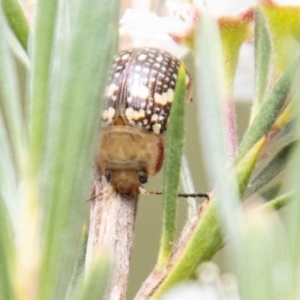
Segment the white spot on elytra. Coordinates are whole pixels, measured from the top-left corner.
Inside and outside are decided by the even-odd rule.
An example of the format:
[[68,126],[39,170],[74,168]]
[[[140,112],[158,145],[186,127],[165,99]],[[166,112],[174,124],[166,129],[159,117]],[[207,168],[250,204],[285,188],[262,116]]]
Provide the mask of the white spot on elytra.
[[164,73],[166,71],[166,67],[162,66],[161,69]]
[[165,105],[169,102],[170,104],[173,100],[174,95],[174,91],[173,90],[169,88],[166,92],[162,94],[156,93],[154,95],[154,99],[155,103],[163,105]]
[[149,94],[149,90],[148,87],[144,86],[141,86],[140,88],[140,92],[139,96],[143,99],[146,99],[147,98]]
[[108,121],[108,123],[112,121],[112,120],[115,115],[115,109],[112,107],[110,107],[106,110],[104,110],[102,116],[103,120]]
[[148,120],[146,119],[144,119],[143,122],[144,125],[147,125],[148,124]]
[[114,77],[117,77],[115,78],[119,77],[120,73],[118,72],[117,71],[114,75]]
[[111,84],[107,87],[106,94],[106,95],[108,98],[112,96],[118,89],[119,88],[118,85],[117,85],[113,83]]
[[140,61],[145,61],[147,57],[147,55],[145,54],[140,54],[137,59]]
[[139,97],[143,99],[145,99],[147,98],[149,94],[149,90],[147,86],[135,84],[133,84],[130,89],[131,95],[134,97]]
[[130,107],[125,110],[125,115],[128,120],[131,121],[133,120],[134,112],[134,110]]
[[130,56],[127,52],[127,54],[122,55],[121,59],[124,61],[126,61],[129,57]]
[[145,117],[145,111],[142,109],[141,109],[138,111],[134,110],[130,107],[125,110],[125,114],[126,118],[130,121],[134,121],[142,119]]
[[132,99],[132,97],[128,97],[127,100],[128,103],[131,103]]
[[164,100],[164,99],[161,94],[157,93],[155,93],[154,96],[154,101],[159,104],[165,105],[166,103]]
[[163,61],[163,57],[161,55],[156,57],[156,61],[161,62]]
[[153,114],[151,117],[151,122],[156,122],[158,119],[158,115],[157,114]]
[[168,102],[172,102],[174,97],[174,91],[172,89],[168,89],[166,93],[165,92],[167,99]]
[[161,125],[157,123],[155,123],[152,127],[153,132],[157,134],[159,134],[160,133]]

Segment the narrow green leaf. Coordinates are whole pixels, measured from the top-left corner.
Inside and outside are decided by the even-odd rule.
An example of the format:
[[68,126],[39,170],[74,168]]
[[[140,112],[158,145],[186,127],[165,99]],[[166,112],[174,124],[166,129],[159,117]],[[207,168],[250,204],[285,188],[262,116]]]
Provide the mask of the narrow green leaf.
[[2,6],[8,22],[12,30],[15,34],[20,43],[26,52],[27,48],[27,44],[29,32],[29,27],[25,16],[21,6],[18,0],[2,0]]
[[75,295],[74,300],[94,300],[92,299],[98,300],[103,298],[108,280],[111,267],[110,259],[103,257],[97,259],[91,264],[90,269],[86,275],[86,279],[82,278],[81,286],[80,284],[77,289],[79,290],[75,291]]
[[176,217],[177,207],[177,195],[180,178],[180,171],[182,151],[183,146],[184,130],[185,100],[185,94],[186,90],[185,81],[186,72],[183,63],[179,69],[178,79],[176,85],[175,93],[169,118],[167,135],[166,138],[166,145],[164,166],[163,189],[163,225],[158,260],[158,268],[164,268],[171,254],[175,236]]
[[14,238],[12,233],[12,229],[9,222],[8,215],[0,193],[0,299],[11,300],[15,299],[13,288],[13,281],[15,278],[11,275],[13,274],[14,258],[14,253],[13,242]]
[[[85,201],[89,194],[91,172],[95,154],[101,109],[101,98],[98,92],[104,93],[107,73],[116,44],[117,22],[119,1],[98,0],[80,1],[78,13],[74,22],[74,27],[70,29],[70,36],[66,36],[61,44],[54,47],[55,53],[51,78],[52,89],[47,136],[47,152],[46,156],[43,194],[44,198],[42,235],[43,239],[42,268],[40,276],[39,299],[64,299],[68,290],[68,285],[72,277],[72,273],[80,251],[81,231],[85,212],[90,204]],[[60,73],[56,68],[63,60],[63,65],[59,66]],[[62,39],[58,39],[59,44]]]
[[[155,292],[153,296],[154,300],[158,298],[168,289],[175,284],[189,278],[193,274],[200,263],[211,259],[220,248],[223,242],[222,240],[220,216],[219,216],[215,199],[210,199],[210,202],[199,222],[195,228],[186,246],[178,259],[174,263],[167,276],[159,287]],[[270,205],[274,205],[275,208],[285,205],[286,199],[283,197],[274,200]],[[238,182],[241,184],[248,178],[248,172],[239,172]],[[246,175],[246,179],[242,177]]]
[[[281,127],[279,132],[276,132],[276,135],[273,134],[271,140],[268,141],[267,148],[263,150],[268,154],[266,157],[267,160],[271,157],[273,156],[285,147],[290,144],[296,141],[297,138],[295,134],[295,120],[293,119],[292,121],[287,124],[282,128]],[[274,131],[278,130],[276,127]],[[264,163],[263,159],[261,163]]]
[[2,10],[0,4],[0,190],[12,223],[14,228],[19,217],[18,213],[20,212],[20,203],[17,202],[18,198],[18,192],[17,173],[22,166],[24,154],[25,154],[24,143],[25,137],[23,117],[21,111],[21,102],[18,90],[17,77],[14,62],[12,58],[6,37],[4,27],[5,29]]
[[261,207],[258,209],[267,212],[271,212],[275,210],[278,210],[284,207],[289,204],[292,200],[293,194],[291,193],[286,193],[286,194],[276,197],[276,198],[269,201]]
[[24,118],[22,110],[21,99],[19,92],[20,88],[18,83],[17,74],[10,50],[5,32],[5,28],[2,11],[0,11],[0,22],[0,97],[1,95],[0,104],[1,111],[7,132],[11,142],[10,146],[15,163],[18,168],[22,167],[24,152],[26,153],[25,145],[26,137],[26,132],[24,129]]
[[187,279],[191,276],[201,262],[210,260],[222,245],[222,240],[220,222],[215,201],[212,199],[201,219],[190,238],[188,243],[173,267],[169,271],[169,273],[153,295],[153,299],[158,299],[167,290],[172,286],[177,283]]
[[263,102],[260,108],[258,113],[246,133],[240,145],[238,153],[236,159],[236,161],[240,160],[253,145],[263,136],[267,134],[272,127],[278,116],[284,104],[294,78],[299,66],[300,58],[298,54],[293,60],[293,62],[288,67],[282,74],[276,82],[267,97]]
[[255,166],[257,160],[266,141],[265,137],[263,137],[249,150],[241,160],[237,163],[235,167],[237,174],[239,183],[238,181],[240,191],[240,195],[243,195],[246,189],[253,170]]
[[271,46],[269,36],[264,16],[258,6],[255,12],[255,84],[254,99],[252,107],[250,120],[253,120],[256,115],[263,100],[267,89],[270,62]]
[[21,206],[19,201],[17,175],[17,173],[13,159],[9,143],[9,139],[5,130],[5,126],[1,116],[0,119],[0,193],[2,198],[5,203],[6,211],[12,224],[13,228],[16,228],[16,225],[20,217],[20,210]]
[[260,194],[261,197],[266,200],[269,201],[275,198],[278,194],[282,186],[282,185],[283,184],[280,183],[276,184],[266,190],[265,190],[261,193]]
[[290,158],[291,151],[292,147],[293,149],[294,143],[291,143],[278,152],[271,161],[252,178],[249,184],[245,194],[245,197],[249,197],[251,195],[271,180],[283,170],[288,162]]
[[47,1],[49,0],[40,0],[37,2],[35,24],[35,30],[33,38],[32,63],[32,69],[30,87],[30,103],[31,107],[29,112],[30,116],[30,158],[32,171],[37,177],[41,166],[43,155],[44,157],[45,146],[47,114],[49,99],[50,83],[49,79],[51,66],[51,57],[53,49],[53,43],[58,0]]
[[[288,206],[287,225],[287,231],[289,239],[291,257],[292,259],[292,264],[295,266],[299,265],[300,257],[300,230],[299,232],[300,224],[300,217],[299,219],[300,211],[300,187],[299,183],[300,169],[300,145],[297,141],[292,153],[290,166],[288,175],[287,180],[289,187],[293,192],[291,204]],[[300,135],[300,104],[299,100],[295,101],[294,114],[296,119],[295,126],[295,135],[298,139]],[[293,282],[295,291],[298,290],[298,271],[295,267],[294,281]],[[299,85],[295,85],[296,93],[299,94],[300,90]],[[299,83],[299,73],[297,77]]]
[[226,106],[222,87],[224,83],[224,67],[222,64],[222,47],[218,27],[214,20],[207,16],[202,16],[197,41],[197,58],[200,63],[197,67],[197,86],[200,99],[198,107],[198,117],[201,134],[204,156],[204,160],[211,187],[214,190],[224,230],[233,240],[232,246],[238,250],[238,234],[237,227],[239,216],[239,195],[235,171],[232,169],[228,160],[228,150],[225,146],[229,144],[229,138],[224,125],[226,116],[224,111]]
[[[226,228],[226,232],[233,238],[235,247],[233,253],[241,255],[238,250],[240,233],[237,228],[237,224],[240,224],[240,216],[238,210],[239,200],[238,193],[238,189],[244,189],[245,182],[247,182],[263,143],[263,141],[258,142],[256,146],[248,153],[251,162],[239,164],[237,175],[239,187],[236,189],[235,173],[229,170],[226,158],[222,117],[222,109],[220,92],[222,68],[220,55],[221,55],[218,33],[216,26],[206,15],[201,18],[201,25],[197,43],[200,66],[198,66],[198,76],[197,81],[198,93],[201,97],[201,105],[199,108],[199,113],[204,143],[204,153],[207,155],[205,161],[211,162],[207,168],[212,187],[217,182],[216,190],[218,199],[210,199],[210,203],[201,217],[185,247],[173,263],[167,276],[155,292],[153,298],[158,298],[169,288],[173,285],[188,278],[192,275],[199,263],[211,259],[215,253],[219,250],[222,244],[222,240],[221,229]],[[220,217],[218,211],[222,216],[222,226],[221,224]]]

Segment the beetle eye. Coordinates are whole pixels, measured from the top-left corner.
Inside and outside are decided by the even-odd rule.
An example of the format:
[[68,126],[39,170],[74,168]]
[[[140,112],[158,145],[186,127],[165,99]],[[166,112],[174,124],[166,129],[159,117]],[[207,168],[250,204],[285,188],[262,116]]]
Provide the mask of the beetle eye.
[[143,184],[147,182],[148,180],[148,176],[146,172],[142,171],[140,171],[138,175],[139,179],[139,181]]
[[111,177],[111,171],[110,170],[106,170],[105,173],[105,177],[108,182],[110,181]]

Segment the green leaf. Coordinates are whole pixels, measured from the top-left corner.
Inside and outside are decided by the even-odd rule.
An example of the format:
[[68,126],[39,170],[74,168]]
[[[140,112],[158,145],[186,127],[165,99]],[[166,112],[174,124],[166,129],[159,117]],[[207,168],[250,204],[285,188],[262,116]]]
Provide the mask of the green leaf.
[[253,170],[255,166],[257,160],[266,141],[265,137],[263,137],[249,150],[241,160],[237,163],[235,167],[237,173],[238,179],[238,183],[241,197],[243,195],[246,189]]
[[13,227],[15,228],[18,221],[20,217],[20,206],[18,190],[17,174],[12,156],[11,149],[9,143],[9,139],[4,129],[5,126],[1,116],[0,118],[0,179],[0,193],[3,200],[5,202],[6,212]]
[[8,22],[12,30],[15,34],[20,43],[25,51],[27,50],[27,44],[29,32],[29,27],[26,18],[18,0],[2,0],[2,6]]
[[215,253],[219,250],[222,245],[222,240],[220,223],[215,201],[212,198],[211,201],[201,218],[187,244],[180,256],[170,270],[167,276],[157,289],[153,295],[153,299],[157,299],[168,289],[175,284],[184,280],[189,279],[200,263],[211,259]]
[[248,129],[240,145],[238,153],[236,158],[236,162],[242,158],[246,153],[260,138],[268,133],[272,127],[278,116],[284,104],[294,78],[298,69],[300,60],[300,56],[297,55],[292,62],[279,78],[274,85],[272,89],[266,98],[261,105],[258,113],[254,119],[252,123]]
[[46,0],[40,0],[37,2],[35,24],[35,31],[33,36],[32,63],[32,71],[30,81],[30,112],[26,112],[30,115],[30,160],[32,171],[35,177],[39,175],[41,165],[44,154],[46,141],[46,126],[49,101],[50,83],[51,57],[53,49],[54,33],[58,1],[54,0],[50,1]]
[[185,81],[186,72],[183,63],[179,69],[178,79],[177,80],[174,98],[169,118],[166,140],[166,145],[164,166],[163,189],[163,219],[162,223],[163,225],[158,260],[158,267],[161,268],[165,267],[171,254],[175,236],[176,217],[177,207],[177,194],[180,181],[180,171],[182,151],[183,146],[184,130],[185,100],[185,94],[186,90]]
[[13,285],[13,280],[16,278],[13,278],[13,267],[15,262],[14,260],[14,256],[13,237],[11,225],[9,222],[8,216],[3,200],[0,194],[0,299],[4,299],[11,300],[16,299],[14,294]]
[[[299,232],[300,225],[300,221],[299,217],[300,211],[300,201],[299,203],[300,195],[299,175],[300,167],[300,146],[298,141],[295,146],[292,153],[289,171],[287,182],[290,189],[293,192],[291,204],[288,207],[287,222],[287,231],[289,239],[290,249],[291,256],[293,265],[299,265],[300,257],[300,230]],[[299,139],[300,133],[300,105],[299,101],[295,101],[294,114],[296,118],[295,127],[295,136]],[[298,288],[298,277],[297,269],[295,269],[294,280],[294,284],[295,292]],[[296,85],[297,93],[300,92],[298,84]],[[299,74],[297,79],[299,82]]]
[[291,63],[293,58],[295,54],[298,50],[300,33],[299,29],[300,17],[300,10],[298,5],[279,5],[275,3],[270,4],[266,2],[260,2],[260,8],[264,15],[267,24],[269,35],[271,41],[272,47],[272,70],[273,80],[278,78],[278,77],[287,67]]
[[276,184],[266,190],[263,191],[260,195],[262,198],[268,201],[269,201],[276,197],[278,194],[281,188],[282,184],[278,183],[280,184]]
[[283,170],[288,162],[290,158],[291,149],[293,148],[294,144],[295,143],[291,143],[278,152],[267,165],[258,172],[251,180],[248,186],[248,189],[246,190],[245,197],[248,197],[258,190],[258,189],[262,187],[271,180]]
[[18,201],[18,192],[17,173],[22,167],[24,157],[27,149],[24,146],[25,138],[24,125],[21,110],[21,102],[18,90],[17,77],[13,59],[12,58],[6,37],[4,27],[5,29],[2,10],[0,10],[0,154],[0,189],[1,193],[9,218],[14,228],[19,217],[20,209],[20,204]]
[[[212,19],[207,16],[202,16],[197,41],[197,58],[200,63],[197,67],[197,86],[200,99],[198,107],[198,117],[201,134],[204,156],[204,160],[211,187],[213,188],[216,196],[216,200],[224,230],[235,240],[239,234],[236,229],[238,215],[239,195],[235,171],[230,166],[228,151],[225,146],[229,144],[228,136],[224,125],[226,116],[224,112],[226,105],[222,91],[224,68],[222,64],[222,50],[218,28],[217,24]],[[233,242],[236,247],[238,243]]]
[[276,197],[276,198],[269,201],[258,209],[261,210],[265,212],[271,212],[275,210],[278,210],[284,207],[291,202],[293,195],[292,193],[286,193],[286,194]]
[[97,259],[95,259],[91,265],[89,270],[86,275],[86,278],[81,278],[81,283],[78,287],[77,291],[75,291],[75,296],[71,299],[78,300],[94,300],[92,299],[98,300],[103,298],[108,280],[111,267],[111,264],[109,259],[105,257],[100,257]]
[[119,1],[98,0],[80,1],[78,12],[69,36],[65,36],[63,42],[59,36],[55,48],[51,78],[52,89],[47,136],[47,151],[46,155],[43,194],[44,201],[43,211],[42,244],[43,248],[38,299],[65,299],[74,267],[80,251],[81,231],[85,213],[89,205],[85,200],[88,198],[90,185],[90,176],[95,155],[101,111],[101,100],[105,87],[107,74],[116,43],[117,31],[117,22]]
[[264,16],[259,8],[256,8],[255,15],[255,86],[254,99],[251,111],[251,115],[250,119],[253,120],[257,113],[260,106],[264,99],[265,94],[267,89],[270,62],[271,46],[269,37]]
[[1,94],[0,105],[1,111],[5,125],[5,130],[7,131],[7,135],[10,139],[10,144],[9,146],[17,168],[22,168],[24,163],[24,157],[27,153],[26,144],[26,135],[23,112],[22,110],[20,90],[18,82],[17,73],[15,68],[15,64],[12,57],[5,32],[5,28],[2,11],[0,11],[0,22],[0,96]]

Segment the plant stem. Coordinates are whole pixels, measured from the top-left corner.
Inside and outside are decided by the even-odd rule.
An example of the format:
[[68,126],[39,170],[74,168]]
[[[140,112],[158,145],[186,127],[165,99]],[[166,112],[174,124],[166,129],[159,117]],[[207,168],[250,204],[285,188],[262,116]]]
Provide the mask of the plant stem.
[[112,255],[113,263],[112,275],[106,291],[106,295],[105,299],[126,299],[127,286],[129,271],[129,266],[134,234],[134,228],[138,196],[133,196],[125,197],[114,192],[107,184],[104,179],[94,181],[94,194],[96,197],[91,201],[90,220],[90,225],[87,249],[86,258],[86,267],[88,270],[92,262],[97,256],[98,252],[103,248]]

